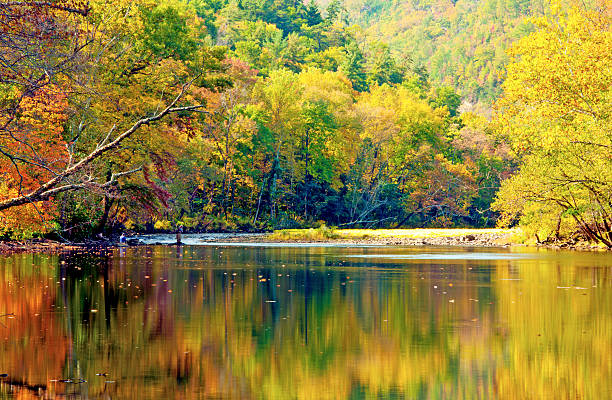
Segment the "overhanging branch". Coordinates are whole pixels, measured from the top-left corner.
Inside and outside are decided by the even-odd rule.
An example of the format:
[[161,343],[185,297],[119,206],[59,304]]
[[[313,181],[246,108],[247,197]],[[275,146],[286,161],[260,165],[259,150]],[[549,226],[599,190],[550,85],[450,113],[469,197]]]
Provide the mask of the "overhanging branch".
[[[189,82],[183,85],[179,94],[161,111],[149,117],[143,117],[136,122],[128,129],[106,144],[97,147],[89,154],[76,163],[70,166],[42,185],[37,189],[28,194],[5,200],[0,202],[0,211],[13,207],[22,205],[33,202],[44,201],[62,192],[79,189],[83,188],[86,184],[92,182],[79,182],[58,186],[61,182],[65,181],[68,177],[72,176],[100,157],[104,154],[116,148],[125,140],[131,136],[143,126],[159,120],[171,113],[190,111],[197,111],[205,106],[199,105],[176,107],[177,103],[183,96],[197,76]],[[131,172],[115,174],[115,179],[126,174]]]

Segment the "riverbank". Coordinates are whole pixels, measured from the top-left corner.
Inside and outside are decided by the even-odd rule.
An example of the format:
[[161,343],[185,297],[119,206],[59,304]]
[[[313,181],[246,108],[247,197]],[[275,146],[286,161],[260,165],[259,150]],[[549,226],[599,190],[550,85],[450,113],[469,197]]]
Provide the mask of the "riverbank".
[[573,242],[539,243],[525,241],[520,229],[393,229],[389,230],[383,229],[374,230],[360,229],[332,229],[325,227],[314,229],[299,229],[279,230],[269,234],[247,238],[228,238],[226,242],[287,243],[309,243],[355,245],[423,246],[500,247],[521,246],[536,247],[552,249],[563,249],[587,251],[600,250],[610,250],[588,242]]
[[[302,229],[280,230],[269,233],[252,234],[248,233],[192,233],[183,235],[183,245],[215,245],[249,243],[282,245],[283,243],[294,244],[349,245],[404,246],[488,247],[499,247],[522,246],[589,251],[606,249],[586,242],[568,243],[549,243],[543,244],[523,243],[520,238],[520,231],[515,229],[399,229],[395,230],[335,229],[323,227],[315,229]],[[0,242],[0,254],[6,254],[23,252],[40,253],[50,253],[73,250],[111,248],[118,244],[113,240],[92,240],[82,243],[65,243],[44,239],[31,239],[33,240]],[[129,241],[130,246],[149,245],[176,245],[176,238],[174,234],[155,234],[151,235],[133,235]]]
[[[315,229],[302,229],[278,230],[271,233],[252,234],[244,233],[218,233],[184,234],[182,240],[185,245],[256,243],[261,244],[269,243],[277,245],[283,243],[292,244],[301,243],[310,244],[374,245],[435,246],[503,247],[511,245],[515,231],[500,229],[412,229],[390,230],[334,229],[323,226]],[[153,234],[136,236],[142,243],[148,245],[169,245],[175,243],[175,236],[171,234]]]
[[30,240],[14,241],[0,241],[0,254],[8,254],[28,252],[29,253],[52,253],[64,251],[76,250],[88,247],[91,247],[84,244],[78,244],[64,243],[52,240],[44,239],[28,239]]
[[516,232],[508,229],[396,229],[392,230],[344,229],[339,230],[323,227],[315,229],[302,229],[280,230],[256,239],[258,241],[302,243],[337,243],[362,245],[367,244],[371,245],[432,246],[459,246],[482,247],[506,247],[512,245],[512,239]]

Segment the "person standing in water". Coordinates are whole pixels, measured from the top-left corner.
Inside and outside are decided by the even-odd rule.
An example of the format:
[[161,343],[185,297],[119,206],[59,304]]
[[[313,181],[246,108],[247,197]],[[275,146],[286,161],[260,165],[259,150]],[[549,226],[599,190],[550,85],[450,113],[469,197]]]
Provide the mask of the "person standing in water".
[[179,225],[177,229],[176,236],[176,243],[177,245],[181,245],[182,244],[182,240],[183,226],[181,225]]

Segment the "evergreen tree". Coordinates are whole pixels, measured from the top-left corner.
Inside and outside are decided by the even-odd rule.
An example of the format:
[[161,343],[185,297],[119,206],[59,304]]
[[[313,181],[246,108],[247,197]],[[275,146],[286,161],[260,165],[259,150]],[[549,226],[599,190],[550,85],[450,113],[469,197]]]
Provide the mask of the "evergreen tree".
[[345,57],[340,68],[346,75],[352,83],[355,90],[359,92],[363,92],[367,91],[369,87],[365,70],[365,59],[363,54],[356,42],[352,41],[347,44],[345,51]]
[[311,0],[306,9],[306,19],[309,26],[312,26],[317,25],[323,22],[323,18],[322,17],[318,6],[315,2],[314,0]]

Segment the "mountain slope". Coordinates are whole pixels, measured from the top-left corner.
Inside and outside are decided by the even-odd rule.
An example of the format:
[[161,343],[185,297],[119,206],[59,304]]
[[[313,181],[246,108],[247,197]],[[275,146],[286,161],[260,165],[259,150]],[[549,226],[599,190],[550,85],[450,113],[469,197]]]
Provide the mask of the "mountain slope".
[[[471,102],[482,102],[489,104],[497,96],[507,60],[506,50],[511,43],[530,32],[532,27],[528,20],[529,16],[542,13],[545,7],[541,0],[398,0],[344,0],[348,22],[361,26],[368,41],[381,41],[389,44],[396,55],[410,58],[415,64],[424,66],[428,70],[432,83],[437,86],[446,85],[456,88],[465,99]],[[328,7],[330,0],[318,0],[321,7]]]

